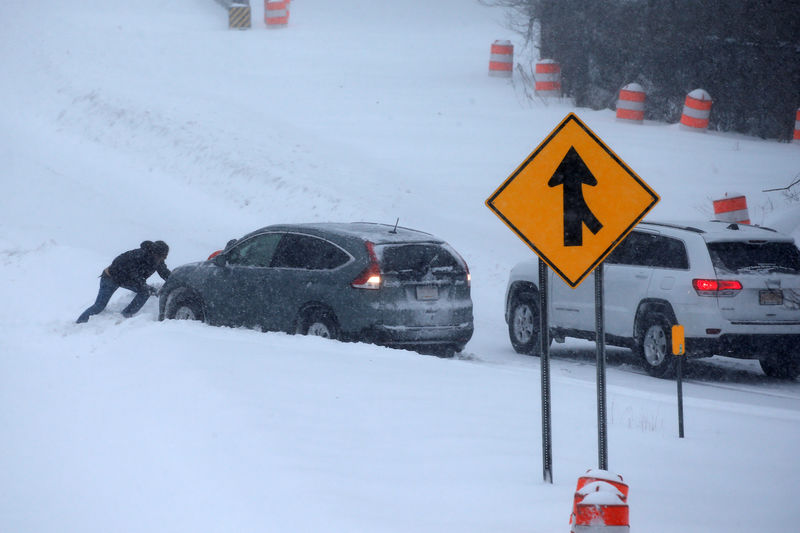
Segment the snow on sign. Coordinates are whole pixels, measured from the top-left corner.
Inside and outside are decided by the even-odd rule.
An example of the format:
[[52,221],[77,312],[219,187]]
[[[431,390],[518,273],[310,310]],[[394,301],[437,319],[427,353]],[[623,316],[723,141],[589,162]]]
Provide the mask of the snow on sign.
[[486,205],[571,287],[576,288],[608,255],[659,200],[658,195],[581,121],[574,113],[570,113],[486,201]]

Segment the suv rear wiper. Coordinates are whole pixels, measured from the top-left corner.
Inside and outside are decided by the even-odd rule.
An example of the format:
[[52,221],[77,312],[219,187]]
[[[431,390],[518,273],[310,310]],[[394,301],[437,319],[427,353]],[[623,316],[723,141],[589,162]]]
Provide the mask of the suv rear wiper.
[[772,273],[783,273],[796,274],[800,273],[797,269],[789,267],[783,266],[774,265],[767,268],[767,272]]
[[772,264],[764,264],[760,265],[755,265],[737,268],[734,272],[739,273],[752,273],[750,272],[759,273],[798,273],[798,270],[790,267]]

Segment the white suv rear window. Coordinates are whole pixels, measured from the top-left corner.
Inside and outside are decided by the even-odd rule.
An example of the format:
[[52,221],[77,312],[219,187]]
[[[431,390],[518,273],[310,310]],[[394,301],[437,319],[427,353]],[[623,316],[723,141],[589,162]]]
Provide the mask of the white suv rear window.
[[733,242],[713,242],[707,244],[715,270],[730,273],[743,273],[752,272],[800,274],[800,251],[793,243],[785,242],[750,242],[737,241]]

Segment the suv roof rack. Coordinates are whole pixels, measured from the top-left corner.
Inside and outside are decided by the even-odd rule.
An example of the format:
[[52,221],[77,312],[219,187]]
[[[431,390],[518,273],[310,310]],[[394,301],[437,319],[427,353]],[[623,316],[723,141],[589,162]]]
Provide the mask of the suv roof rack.
[[[740,226],[750,226],[756,228],[761,229],[775,233],[779,233],[778,230],[766,226],[762,226],[757,224],[746,224],[735,222],[733,223],[727,223],[729,224],[726,229],[736,230],[740,229]],[[716,219],[713,219],[709,222],[714,222],[722,224],[726,223],[727,221],[720,220]]]
[[646,221],[642,223],[655,226],[674,228],[675,229],[681,229],[701,234],[705,233],[705,231],[697,227],[680,224],[675,223],[659,222]]

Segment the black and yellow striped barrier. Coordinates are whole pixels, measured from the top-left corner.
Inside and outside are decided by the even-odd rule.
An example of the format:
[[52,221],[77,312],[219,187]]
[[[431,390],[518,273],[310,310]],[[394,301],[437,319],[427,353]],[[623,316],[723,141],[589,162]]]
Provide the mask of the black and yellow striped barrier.
[[232,4],[229,8],[229,29],[247,29],[251,27],[251,9],[249,5],[239,4]]

